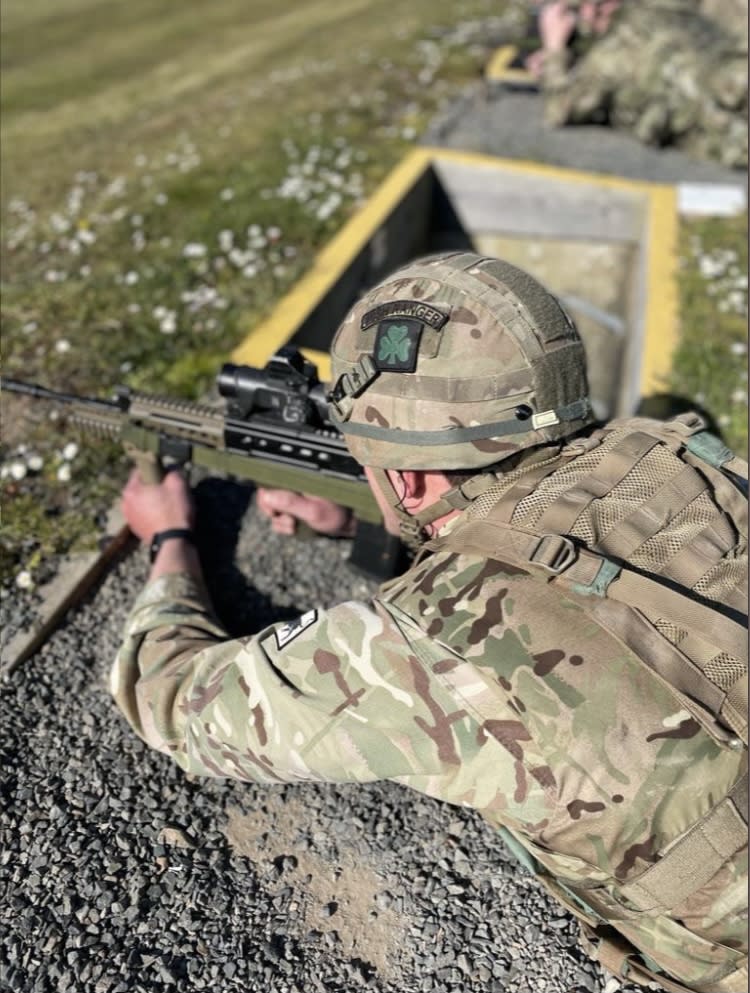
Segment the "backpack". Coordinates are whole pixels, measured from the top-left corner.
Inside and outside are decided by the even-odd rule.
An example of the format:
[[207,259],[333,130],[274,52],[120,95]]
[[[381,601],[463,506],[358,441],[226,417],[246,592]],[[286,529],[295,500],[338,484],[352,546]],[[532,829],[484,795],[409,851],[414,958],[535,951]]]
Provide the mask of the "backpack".
[[[686,711],[724,747],[747,755],[747,465],[709,433],[698,414],[686,414],[665,423],[637,418],[614,421],[585,438],[572,440],[559,457],[533,462],[473,498],[454,528],[427,544],[425,551],[447,550],[498,560],[560,588],[674,690]],[[727,873],[734,885],[745,885],[748,791],[744,774],[724,796],[716,796],[711,810],[693,824],[638,877],[594,888],[571,871],[571,856],[538,849],[530,839],[507,827],[500,829],[509,845],[555,897],[578,918],[588,952],[619,977],[680,993],[747,990],[747,961],[727,952],[723,977],[708,985],[698,978],[705,967],[706,944],[676,919],[698,891]],[[721,948],[711,947],[712,963],[721,962]]]

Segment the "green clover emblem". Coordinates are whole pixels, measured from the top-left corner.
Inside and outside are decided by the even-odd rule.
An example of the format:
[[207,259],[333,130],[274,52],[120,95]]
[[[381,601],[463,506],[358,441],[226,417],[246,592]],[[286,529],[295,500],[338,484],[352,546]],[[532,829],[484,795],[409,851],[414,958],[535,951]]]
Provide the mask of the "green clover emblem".
[[411,347],[411,340],[409,336],[409,330],[407,325],[394,325],[389,326],[387,333],[380,339],[378,355],[378,361],[385,364],[405,363],[408,359]]

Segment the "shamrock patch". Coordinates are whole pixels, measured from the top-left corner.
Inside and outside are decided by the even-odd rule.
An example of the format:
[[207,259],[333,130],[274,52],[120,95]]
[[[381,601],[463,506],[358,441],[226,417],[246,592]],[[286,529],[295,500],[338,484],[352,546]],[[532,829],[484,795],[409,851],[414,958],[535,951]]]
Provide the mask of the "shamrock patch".
[[416,366],[419,341],[423,326],[421,322],[411,319],[399,317],[379,323],[374,349],[374,357],[377,368],[382,371],[413,372]]

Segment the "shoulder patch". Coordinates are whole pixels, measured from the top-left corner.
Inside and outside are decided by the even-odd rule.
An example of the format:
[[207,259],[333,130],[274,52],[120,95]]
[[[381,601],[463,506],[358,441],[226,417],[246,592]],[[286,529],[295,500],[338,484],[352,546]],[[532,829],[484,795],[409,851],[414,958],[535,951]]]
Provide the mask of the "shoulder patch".
[[280,626],[274,632],[276,641],[277,649],[281,650],[317,620],[317,610],[314,609],[307,612],[299,617]]

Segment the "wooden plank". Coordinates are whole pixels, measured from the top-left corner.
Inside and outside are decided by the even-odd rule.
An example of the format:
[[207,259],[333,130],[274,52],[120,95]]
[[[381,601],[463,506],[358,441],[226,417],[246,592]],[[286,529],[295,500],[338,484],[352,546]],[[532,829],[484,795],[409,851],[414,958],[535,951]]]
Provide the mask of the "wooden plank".
[[17,668],[37,651],[52,634],[69,610],[83,599],[117,557],[135,540],[124,522],[119,509],[113,509],[109,517],[104,545],[99,551],[71,556],[64,561],[58,573],[48,584],[41,588],[42,605],[31,627],[16,634],[7,645],[3,645],[0,661],[0,678],[8,679]]

